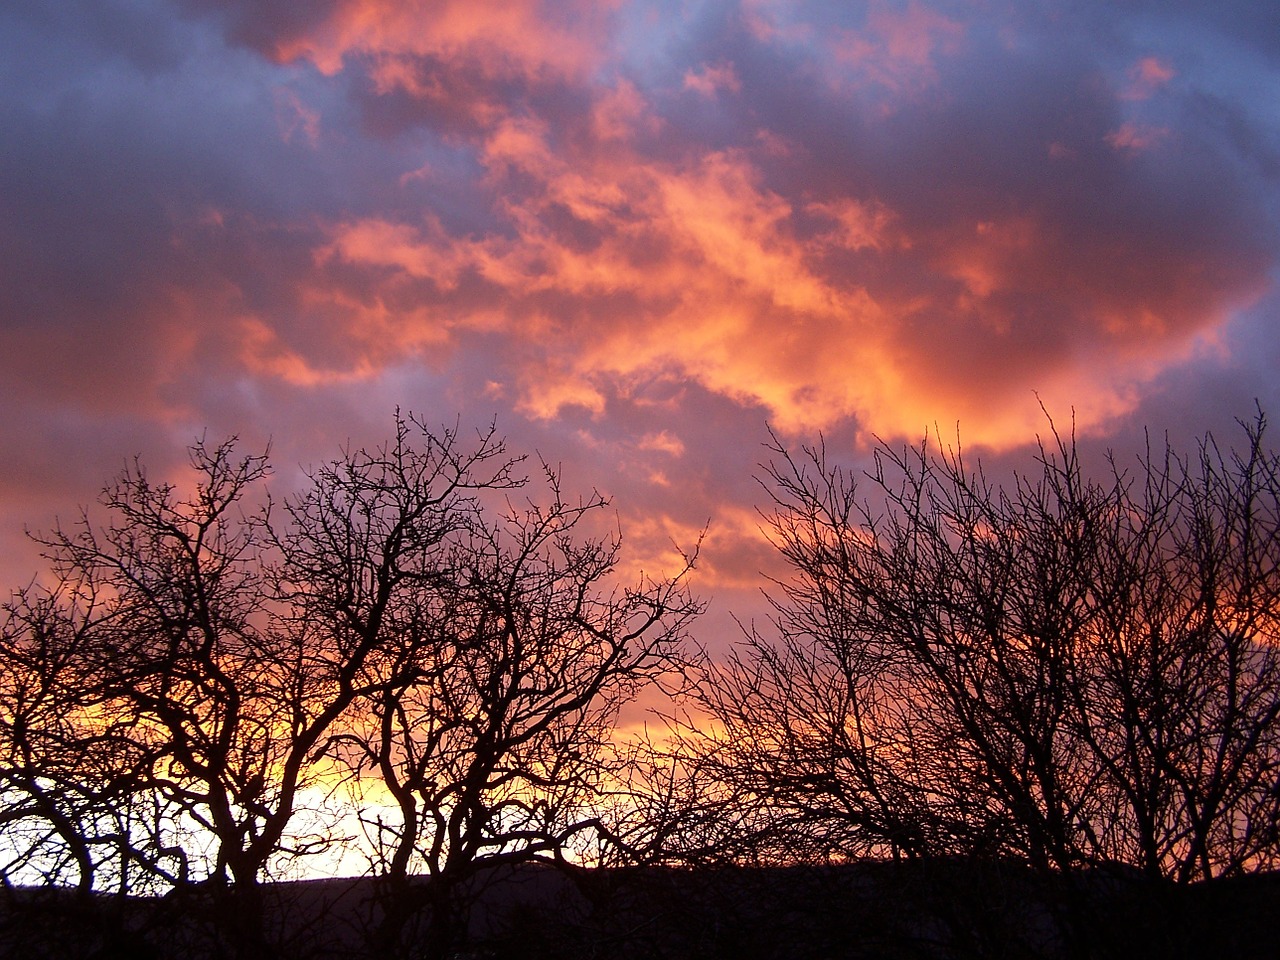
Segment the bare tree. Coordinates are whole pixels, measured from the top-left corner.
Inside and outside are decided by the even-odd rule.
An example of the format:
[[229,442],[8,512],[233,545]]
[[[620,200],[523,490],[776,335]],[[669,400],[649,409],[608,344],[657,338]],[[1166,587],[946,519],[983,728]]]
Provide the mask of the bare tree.
[[1236,873],[1276,862],[1280,805],[1280,650],[1276,638],[1280,596],[1280,460],[1264,446],[1265,419],[1245,423],[1245,452],[1224,454],[1209,436],[1189,458],[1167,448],[1091,481],[1084,475],[1072,437],[1042,447],[1037,470],[1000,486],[956,451],[877,447],[874,468],[860,480],[829,462],[821,447],[793,455],[777,443],[765,477],[775,505],[765,518],[775,543],[794,570],[773,595],[775,640],[751,631],[739,652],[702,687],[701,707],[714,722],[704,730],[686,727],[685,741],[746,803],[765,842],[808,858],[950,854],[1016,858],[1047,871],[1115,861],[1178,880]]
[[[152,481],[137,462],[103,493],[106,522],[89,517],[40,539],[52,564],[53,586],[15,593],[0,623],[0,791],[9,804],[0,819],[6,881],[75,885],[82,893],[171,891],[193,904],[207,897],[218,936],[236,958],[266,957],[278,949],[263,882],[349,841],[331,801],[344,771],[359,778],[357,796],[389,795],[397,818],[374,831],[370,858],[380,866],[381,943],[396,946],[426,892],[433,942],[449,942],[459,892],[480,860],[558,859],[598,821],[589,804],[619,772],[609,736],[620,705],[679,664],[679,642],[698,605],[685,593],[682,574],[625,587],[615,580],[618,539],[581,536],[580,522],[606,505],[598,495],[571,505],[547,470],[549,502],[516,509],[504,497],[526,482],[492,426],[471,439],[398,415],[394,440],[373,450],[353,450],[311,472],[301,491],[274,502],[266,493],[267,457],[236,455],[233,442],[191,448],[192,489]],[[433,875],[423,889],[409,875],[420,869]]]
[[687,568],[668,578],[645,578],[630,586],[618,582],[619,540],[586,535],[582,528],[607,505],[597,494],[573,503],[564,498],[558,473],[543,466],[546,501],[513,504],[470,528],[451,565],[459,575],[449,584],[430,583],[379,659],[381,675],[360,704],[359,719],[333,741],[351,768],[357,794],[368,794],[370,781],[391,799],[383,809],[366,813],[379,885],[381,918],[375,944],[384,955],[406,949],[406,937],[422,926],[427,956],[447,956],[465,925],[466,905],[492,867],[539,861],[564,862],[609,832],[600,814],[624,780],[625,761],[612,739],[619,710],[646,687],[683,672],[683,631],[700,609],[682,585]]
[[[171,484],[154,484],[136,463],[102,497],[111,519],[101,526],[85,518],[72,530],[57,529],[42,541],[54,566],[59,595],[72,601],[48,608],[59,628],[47,633],[66,668],[61,694],[72,706],[72,776],[90,774],[94,757],[108,746],[107,761],[132,771],[108,799],[116,811],[146,806],[154,817],[120,832],[131,862],[151,866],[152,879],[184,887],[207,881],[241,956],[265,953],[259,878],[267,862],[281,850],[281,827],[291,817],[297,784],[277,779],[276,771],[303,747],[276,723],[291,694],[277,668],[295,658],[299,639],[271,628],[272,613],[260,568],[262,557],[257,527],[239,512],[242,501],[267,474],[265,457],[236,458],[229,443],[213,448],[193,446],[194,492],[186,498]],[[80,822],[81,836],[101,844],[95,824]],[[112,732],[105,742],[96,727]]]
[[[159,882],[209,889],[236,954],[250,958],[268,952],[260,880],[284,859],[317,852],[338,838],[331,834],[302,835],[290,830],[302,799],[322,771],[315,749],[358,696],[365,662],[386,639],[388,624],[319,636],[305,600],[331,584],[316,584],[297,544],[326,534],[344,509],[335,478],[358,471],[372,458],[356,453],[313,476],[312,490],[286,503],[293,526],[277,532],[268,506],[255,515],[241,511],[268,472],[265,456],[236,457],[231,443],[192,448],[195,492],[186,498],[171,484],[154,484],[136,464],[102,496],[111,519],[101,526],[86,518],[71,532],[60,528],[44,539],[58,585],[47,597],[30,591],[14,600],[6,627],[7,662],[10,754],[31,753],[27,766],[12,762],[6,782],[22,784],[31,810],[56,775],[79,790],[97,789],[98,807],[80,803],[66,825],[46,817],[77,861],[81,886],[94,884],[101,872],[90,853],[107,842],[103,824],[85,816],[104,809],[116,816],[143,803],[155,819],[109,833],[129,850],[123,862],[159,869]],[[383,540],[348,545],[351,564],[384,572],[408,544],[420,551],[448,536],[473,506],[463,492],[482,485],[506,486],[512,461],[489,432],[467,453],[454,432],[435,437],[419,425],[399,420],[397,446],[418,430],[429,440],[415,461],[421,472],[397,493],[414,501],[413,511]],[[56,714],[27,719],[38,708]],[[31,740],[36,718],[43,740]],[[352,602],[337,591],[330,603]],[[101,756],[111,772],[97,773]]]

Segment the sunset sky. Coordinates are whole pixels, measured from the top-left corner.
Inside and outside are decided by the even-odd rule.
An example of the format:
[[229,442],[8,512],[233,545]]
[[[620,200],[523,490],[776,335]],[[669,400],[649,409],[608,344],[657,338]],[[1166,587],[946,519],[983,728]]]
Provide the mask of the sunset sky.
[[497,424],[515,447],[563,464],[569,489],[596,487],[613,496],[632,564],[654,567],[711,522],[697,589],[713,602],[712,631],[749,598],[770,558],[757,530],[755,474],[769,425],[793,444],[825,434],[829,448],[856,465],[873,436],[912,442],[935,425],[998,464],[1017,464],[1050,412],[1093,445],[1132,449],[1144,424],[1182,438],[1250,414],[1255,399],[1280,418],[1280,4],[1255,0],[873,0],[865,3],[764,0],[434,0],[6,0],[0,15],[0,573],[15,587],[36,569],[22,531],[69,518],[135,453],[162,476],[177,470],[193,437],[238,434],[250,451],[271,443],[282,486],[304,465],[388,436],[396,405],[439,423]]

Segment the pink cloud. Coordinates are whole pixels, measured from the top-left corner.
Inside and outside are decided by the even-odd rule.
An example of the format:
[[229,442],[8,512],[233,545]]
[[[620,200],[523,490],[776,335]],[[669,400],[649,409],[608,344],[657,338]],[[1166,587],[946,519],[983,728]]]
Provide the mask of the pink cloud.
[[644,450],[657,451],[677,458],[683,456],[685,449],[683,442],[669,431],[664,430],[659,432],[647,434],[642,437],[638,444],[639,449]]
[[[1026,212],[921,232],[880,199],[839,196],[821,201],[783,195],[770,187],[761,167],[778,156],[770,151],[726,150],[676,162],[587,142],[568,155],[551,148],[551,128],[537,120],[506,118],[487,134],[480,151],[505,229],[480,235],[452,236],[430,215],[417,225],[370,219],[336,225],[320,256],[380,271],[383,286],[423,280],[444,298],[433,308],[453,337],[475,323],[479,303],[460,284],[465,276],[483,279],[494,298],[483,310],[484,328],[510,338],[520,362],[508,372],[518,408],[533,417],[553,419],[572,407],[602,416],[611,396],[625,396],[653,378],[680,376],[741,404],[761,406],[783,430],[828,429],[849,418],[882,435],[914,436],[935,424],[962,420],[972,442],[998,446],[1021,441],[1042,417],[1035,394],[1076,407],[1082,426],[1104,422],[1133,407],[1135,385],[1186,354],[1186,333],[1217,316],[1196,287],[1137,290],[1137,275],[1116,272],[1123,255],[1101,259],[1101,273],[1053,223]],[[1011,305],[1031,295],[1051,302],[1065,286],[1079,302],[1059,319],[1027,317]],[[898,288],[895,275],[908,276],[923,264],[953,286]],[[628,123],[644,122],[650,107],[623,87]],[[881,276],[875,292],[858,279],[860,270]],[[573,230],[590,229],[591,243],[579,244]],[[1138,142],[1131,137],[1112,144],[1132,151]],[[858,271],[839,267],[857,257]]]
[[1127,72],[1128,85],[1121,94],[1126,100],[1147,100],[1173,79],[1176,73],[1167,60],[1154,56],[1146,56],[1134,63]]
[[1118,151],[1130,153],[1140,153],[1149,150],[1167,140],[1171,131],[1166,127],[1144,125],[1133,121],[1127,121],[1104,137],[1105,141]]
[[685,72],[683,83],[685,89],[691,90],[708,97],[715,97],[721,90],[733,93],[741,92],[741,83],[731,62],[715,65],[704,64],[697,72],[691,69]]
[[914,0],[904,8],[883,2],[873,2],[869,7],[865,24],[860,30],[844,31],[833,52],[836,58],[850,65],[862,79],[898,93],[921,90],[934,84],[937,77],[934,61],[937,54],[955,52],[965,33],[962,23]]
[[344,0],[332,6],[322,20],[305,31],[279,39],[273,53],[282,61],[307,58],[326,74],[338,73],[349,56],[364,54],[394,62],[406,56],[472,59],[482,64],[486,71],[497,74],[534,75],[544,70],[573,75],[599,62],[605,52],[598,42],[599,32],[608,14],[608,6],[583,3],[550,4],[535,0],[514,0],[500,4],[479,4],[458,0],[426,4],[407,4],[390,0]]
[[283,140],[288,143],[300,135],[312,148],[319,146],[321,128],[321,118],[319,112],[305,105],[296,92],[284,87],[278,87],[274,92],[277,111],[277,119]]
[[[1253,114],[1238,103],[1234,133],[1181,98],[1201,81],[1194,58],[1144,54],[1154,40],[1107,33],[1117,45],[1099,53],[1093,12],[994,14],[992,6],[875,2],[867,8],[761,0],[684,7],[667,22],[632,4],[522,0],[509,4],[188,0],[211,15],[168,26],[200,36],[114,87],[135,61],[113,53],[80,75],[72,65],[40,78],[46,90],[14,92],[3,228],[6,336],[0,387],[14,423],[6,435],[5,501],[31,510],[45,488],[78,503],[134,449],[176,449],[201,427],[277,435],[288,464],[331,454],[347,436],[379,439],[395,403],[483,420],[497,411],[528,445],[566,454],[588,479],[614,492],[640,554],[655,565],[712,517],[704,575],[721,589],[746,589],[769,553],[752,532],[750,475],[766,419],[790,436],[827,429],[851,451],[869,433],[907,439],[960,421],[966,442],[1016,448],[1043,425],[1036,394],[1056,410],[1074,409],[1081,430],[1103,430],[1145,404],[1169,378],[1273,356],[1271,325],[1246,318],[1274,275],[1274,210],[1264,197]],[[244,50],[220,47],[220,30],[270,57],[246,67]],[[1231,386],[1242,394],[1270,390],[1270,372]],[[79,65],[79,39],[43,61]],[[1112,55],[1132,65],[1119,84],[1105,84]],[[1160,125],[1136,112],[1160,107]]]

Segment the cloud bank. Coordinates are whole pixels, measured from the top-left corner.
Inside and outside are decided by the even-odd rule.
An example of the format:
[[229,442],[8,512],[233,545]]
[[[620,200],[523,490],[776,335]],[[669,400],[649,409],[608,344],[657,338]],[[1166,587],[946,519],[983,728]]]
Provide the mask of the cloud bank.
[[184,444],[203,428],[273,445],[283,464],[309,463],[384,435],[396,404],[448,422],[497,420],[515,444],[565,462],[568,479],[615,493],[627,536],[651,562],[712,519],[704,582],[739,590],[767,558],[754,525],[752,473],[768,421],[787,438],[827,437],[854,462],[872,435],[911,442],[936,424],[995,455],[1016,455],[1044,425],[1042,404],[1101,442],[1161,419],[1219,428],[1257,399],[1276,410],[1280,39],[1278,15],[1252,3],[708,2],[512,3],[237,0],[16,1],[0,12],[0,281],[1,513],[10,574],[25,562],[19,527],[68,512],[133,453],[175,470]]

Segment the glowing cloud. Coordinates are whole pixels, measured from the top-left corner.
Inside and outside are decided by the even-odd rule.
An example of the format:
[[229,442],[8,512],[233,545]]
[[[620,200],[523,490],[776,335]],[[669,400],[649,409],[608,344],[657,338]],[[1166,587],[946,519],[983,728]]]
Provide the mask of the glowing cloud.
[[498,4],[479,4],[458,0],[405,3],[394,0],[344,0],[330,5],[328,13],[304,32],[276,39],[271,51],[283,63],[305,57],[326,74],[338,74],[350,57],[365,55],[374,57],[376,73],[390,89],[397,81],[406,82],[412,71],[412,58],[473,59],[487,71],[532,76],[544,70],[573,74],[598,62],[602,50],[594,43],[592,26],[603,27],[600,5],[585,3],[550,4],[535,0],[515,0]]
[[1228,420],[1255,396],[1276,397],[1276,142],[1269,90],[1277,89],[1275,40],[1235,7],[1147,6],[1121,16],[1108,6],[746,0],[726,4],[352,0],[159,0],[145,5],[108,3],[95,17],[43,17],[18,4],[0,10],[6,146],[0,153],[4,354],[0,358],[4,502],[29,508],[51,490],[83,502],[124,452],[180,445],[199,429],[285,438],[297,462],[314,461],[347,437],[367,437],[395,404],[502,421],[517,437],[589,463],[593,481],[684,535],[723,506],[747,511],[756,489],[725,477],[750,473],[765,420],[789,436],[827,430],[853,451],[869,433],[904,439],[959,422],[965,442],[1016,449],[1043,423],[1039,403],[1074,412],[1080,431],[1103,433],[1176,394],[1186,409]]

